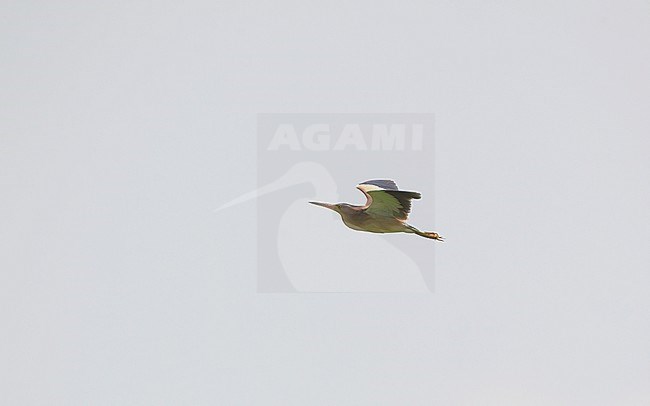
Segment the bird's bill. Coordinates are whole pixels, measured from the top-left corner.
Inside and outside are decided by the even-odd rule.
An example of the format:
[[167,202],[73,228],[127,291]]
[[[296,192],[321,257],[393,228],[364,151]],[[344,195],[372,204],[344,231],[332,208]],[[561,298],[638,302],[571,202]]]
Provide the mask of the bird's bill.
[[335,206],[336,205],[327,203],[311,201],[309,203],[319,206],[327,208],[333,210],[335,210]]

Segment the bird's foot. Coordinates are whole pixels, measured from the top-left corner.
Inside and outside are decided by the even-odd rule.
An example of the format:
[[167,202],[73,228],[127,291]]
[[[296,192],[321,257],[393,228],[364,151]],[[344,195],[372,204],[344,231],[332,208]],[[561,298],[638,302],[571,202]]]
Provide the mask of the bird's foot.
[[426,232],[424,233],[423,233],[425,237],[439,241],[444,242],[444,237],[440,236],[438,233],[432,232]]

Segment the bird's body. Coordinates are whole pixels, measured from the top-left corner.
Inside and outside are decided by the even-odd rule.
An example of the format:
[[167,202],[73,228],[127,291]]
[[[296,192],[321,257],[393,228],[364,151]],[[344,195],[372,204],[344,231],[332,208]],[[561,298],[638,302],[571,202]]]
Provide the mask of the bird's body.
[[423,232],[406,223],[411,206],[411,200],[422,198],[419,192],[401,191],[392,180],[370,180],[357,185],[357,188],[363,192],[367,199],[366,205],[358,206],[342,203],[334,204],[315,202],[310,203],[328,208],[340,214],[345,225],[353,230],[377,233],[395,233],[399,232],[414,233],[423,237],[443,241],[442,237],[434,232]]

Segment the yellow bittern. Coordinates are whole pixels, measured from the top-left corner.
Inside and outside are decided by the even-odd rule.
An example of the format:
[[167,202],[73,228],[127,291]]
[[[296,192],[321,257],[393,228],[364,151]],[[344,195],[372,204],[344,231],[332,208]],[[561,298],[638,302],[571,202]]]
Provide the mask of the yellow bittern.
[[400,232],[413,233],[426,238],[443,241],[443,237],[435,232],[424,232],[406,223],[407,218],[411,208],[411,199],[421,199],[421,194],[417,192],[399,190],[396,184],[391,180],[369,180],[357,185],[358,189],[363,192],[367,199],[365,206],[357,206],[344,203],[333,204],[317,202],[309,202],[315,205],[325,207],[339,213],[345,225],[354,230],[378,233],[395,233]]

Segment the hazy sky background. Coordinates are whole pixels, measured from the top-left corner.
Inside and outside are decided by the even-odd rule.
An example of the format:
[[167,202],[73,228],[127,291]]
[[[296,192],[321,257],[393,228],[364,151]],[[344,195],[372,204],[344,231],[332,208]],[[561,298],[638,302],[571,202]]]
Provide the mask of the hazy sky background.
[[[552,405],[646,405],[650,403],[650,248],[650,140],[650,3],[643,1],[236,2],[48,1],[4,1],[0,27],[0,365],[0,403],[8,405]],[[212,209],[256,186],[256,114],[271,113],[434,113],[436,118],[435,228],[449,240],[436,251],[435,294],[258,294],[256,290],[256,219],[254,202],[237,207],[224,217]]]

